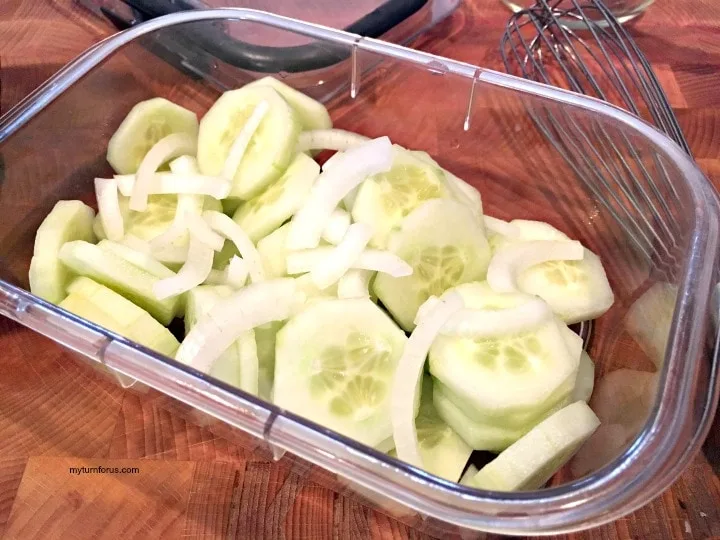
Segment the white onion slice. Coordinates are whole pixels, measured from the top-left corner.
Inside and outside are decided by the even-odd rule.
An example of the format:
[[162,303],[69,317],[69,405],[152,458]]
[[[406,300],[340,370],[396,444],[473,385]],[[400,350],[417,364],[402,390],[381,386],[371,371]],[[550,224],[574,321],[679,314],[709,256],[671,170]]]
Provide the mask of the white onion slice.
[[499,249],[492,258],[489,265],[487,275],[487,281],[490,287],[496,292],[517,292],[518,288],[516,280],[518,274],[530,267],[549,261],[568,260],[582,260],[584,255],[584,249],[581,243],[577,241],[531,241],[529,242],[519,242]]
[[186,133],[174,133],[163,138],[152,147],[143,159],[137,171],[135,183],[130,199],[129,208],[134,211],[144,212],[147,208],[147,199],[152,181],[152,176],[162,164],[173,158],[187,154],[197,154],[197,139]]
[[249,267],[245,260],[237,256],[233,256],[230,261],[226,269],[227,273],[227,284],[235,288],[240,288],[246,284],[249,274]]
[[462,297],[454,290],[443,296],[425,315],[410,335],[398,364],[393,380],[391,396],[391,418],[393,429],[393,437],[398,458],[416,467],[423,467],[415,426],[415,410],[414,405],[421,387],[420,383],[424,364],[431,346],[441,329],[451,317],[464,307]]
[[181,294],[201,284],[206,280],[212,269],[213,257],[213,249],[206,244],[195,235],[191,229],[187,259],[176,275],[156,282],[153,287],[153,292],[157,298],[161,300]]
[[231,296],[221,300],[204,316],[199,319],[182,342],[176,354],[176,359],[203,372],[208,372],[214,361],[234,342],[249,330],[267,323],[284,320],[290,316],[291,309],[296,302],[295,280],[286,278],[255,283],[244,287]]
[[214,211],[205,211],[203,217],[211,228],[234,243],[238,251],[248,267],[248,271],[252,282],[256,283],[265,280],[265,274],[260,256],[255,246],[252,241],[239,225],[228,216],[220,212]]
[[338,245],[342,240],[351,224],[351,217],[347,211],[337,208],[332,213],[322,233],[322,239],[331,244]]
[[[396,255],[389,251],[370,249],[365,249],[352,264],[351,268],[375,271],[386,273],[394,277],[404,277],[412,274],[412,267]],[[313,249],[304,250],[288,253],[286,260],[287,272],[290,276],[309,272],[316,266],[323,263],[332,253],[335,248],[331,247],[321,247]]]
[[341,158],[345,153],[341,151],[338,151],[327,159],[322,166],[322,171],[330,170]]
[[227,271],[225,270],[212,269],[205,280],[203,281],[203,285],[227,285]]
[[232,182],[244,156],[250,141],[262,122],[270,107],[267,101],[261,101],[257,105],[237,136],[231,146],[224,164],[222,176]]
[[196,237],[215,251],[220,251],[223,247],[225,239],[214,231],[209,225],[200,215],[190,212],[185,212],[185,218],[187,227]]
[[343,299],[352,298],[370,298],[369,288],[369,284],[374,272],[368,270],[354,269],[350,269],[342,276],[338,282],[337,294],[339,298]]
[[259,362],[256,338],[254,330],[250,329],[240,337],[237,345],[239,358],[240,370],[240,389],[254,395],[258,395],[259,371]]
[[94,182],[99,213],[103,228],[108,239],[114,241],[120,241],[124,236],[124,224],[119,202],[118,191],[118,183],[113,179],[108,179],[96,178]]
[[303,152],[311,150],[330,150],[343,151],[371,140],[364,136],[348,131],[340,129],[322,129],[302,132],[299,137],[296,152]]
[[323,290],[337,282],[352,266],[360,256],[372,237],[373,229],[369,225],[362,223],[355,223],[350,225],[343,239],[322,262],[311,269],[311,279],[318,289]]
[[[224,178],[190,173],[182,174],[163,172],[157,172],[152,175],[148,190],[148,195],[167,194],[183,194],[206,195],[219,200],[226,198],[231,190],[231,183]],[[115,175],[114,178],[118,183],[119,192],[124,196],[131,196],[136,180],[136,175]]]
[[553,314],[546,302],[539,298],[534,298],[523,304],[515,307],[498,310],[490,310],[464,309],[453,315],[441,329],[440,334],[469,338],[479,338],[518,333],[536,328],[551,318]]
[[347,194],[368,176],[388,171],[392,165],[393,158],[391,141],[386,137],[382,137],[345,151],[331,169],[321,173],[313,186],[307,199],[291,221],[286,246],[291,250],[314,248],[318,246],[322,233],[332,212]]
[[486,229],[492,233],[511,238],[519,238],[521,233],[519,227],[511,223],[484,214],[483,218]]

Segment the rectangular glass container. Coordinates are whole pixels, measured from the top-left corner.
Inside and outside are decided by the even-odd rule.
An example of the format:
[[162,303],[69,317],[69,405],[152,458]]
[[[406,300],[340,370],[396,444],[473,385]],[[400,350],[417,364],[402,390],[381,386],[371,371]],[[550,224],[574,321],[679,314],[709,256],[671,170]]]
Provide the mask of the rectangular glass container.
[[[717,401],[716,304],[719,210],[715,193],[692,161],[670,140],[637,118],[599,101],[477,67],[340,31],[248,9],[219,9],[172,14],[132,28],[101,42],[81,55],[0,119],[0,312],[83,355],[91,363],[117,376],[120,384],[157,392],[160,400],[227,437],[239,438],[245,446],[291,461],[294,471],[341,492],[351,492],[420,530],[436,535],[461,533],[465,539],[480,531],[514,534],[555,533],[596,526],[629,513],[664,491],[687,465],[707,433]],[[440,164],[480,190],[486,212],[497,217],[548,220],[601,256],[617,298],[612,310],[595,323],[589,352],[597,362],[595,408],[623,392],[612,379],[640,394],[635,405],[604,413],[606,425],[621,427],[601,433],[586,447],[598,449],[556,475],[547,489],[518,493],[483,492],[437,478],[153,352],[33,296],[28,291],[28,268],[36,229],[57,200],[79,198],[94,205],[93,177],[112,174],[104,158],[108,139],[130,108],[140,100],[161,95],[203,115],[223,87],[236,86],[268,74],[245,70],[208,56],[213,76],[191,77],[152,54],[153,43],[192,39],[214,25],[223,25],[233,36],[277,34],[279,43],[293,42],[299,36],[339,58],[332,66],[300,73],[271,73],[326,102],[336,126],[371,136],[389,135],[394,143],[429,152]],[[624,185],[633,170],[636,184]]]

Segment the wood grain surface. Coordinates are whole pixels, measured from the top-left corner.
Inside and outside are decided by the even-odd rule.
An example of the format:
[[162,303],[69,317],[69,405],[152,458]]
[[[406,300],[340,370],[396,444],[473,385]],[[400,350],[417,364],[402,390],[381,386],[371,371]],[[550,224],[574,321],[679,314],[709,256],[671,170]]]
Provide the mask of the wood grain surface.
[[[402,539],[435,537],[431,524],[416,520],[404,524],[349,496],[344,486],[322,487],[298,460],[272,460],[267,449],[217,426],[199,426],[189,421],[178,405],[154,392],[140,393],[124,391],[46,338],[7,320],[0,321],[0,536],[10,539],[220,538],[273,539]],[[720,4],[715,0],[659,0],[631,30],[656,68],[699,163],[716,185],[720,187],[720,26]],[[70,0],[0,0],[0,114],[7,110],[81,51],[113,30]],[[673,487],[649,505],[616,522],[597,529],[557,538],[617,539],[720,538],[720,428],[717,421],[704,448]],[[467,0],[455,14],[412,44],[419,49],[499,70],[498,39],[508,14],[497,0]],[[73,473],[81,467],[118,468],[118,473]]]

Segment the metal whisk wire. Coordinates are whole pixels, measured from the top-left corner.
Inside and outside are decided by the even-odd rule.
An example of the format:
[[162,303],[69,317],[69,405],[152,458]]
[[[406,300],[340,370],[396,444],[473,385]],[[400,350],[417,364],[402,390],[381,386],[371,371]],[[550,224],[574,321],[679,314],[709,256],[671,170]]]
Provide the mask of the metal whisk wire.
[[[537,0],[534,6],[514,14],[509,21],[501,41],[501,54],[507,71],[525,78],[561,87],[615,104],[656,125],[689,153],[689,147],[666,96],[649,63],[625,29],[599,0]],[[626,134],[612,132],[607,125],[592,119],[579,120],[571,115],[558,115],[547,107],[535,103],[528,106],[528,112],[541,132],[554,147],[593,197],[605,207],[609,214],[647,259],[663,261],[667,271],[675,268],[678,222],[666,201],[678,196],[659,155],[644,156]],[[581,33],[569,27],[579,23],[587,29]],[[573,25],[562,24],[571,20]]]

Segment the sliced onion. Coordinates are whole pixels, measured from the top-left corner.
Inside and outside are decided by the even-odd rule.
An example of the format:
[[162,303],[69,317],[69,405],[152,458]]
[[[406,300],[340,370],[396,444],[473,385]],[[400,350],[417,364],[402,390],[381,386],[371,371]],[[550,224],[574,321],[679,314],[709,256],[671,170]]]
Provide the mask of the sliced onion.
[[322,233],[332,212],[347,194],[368,176],[390,170],[393,161],[392,146],[388,137],[382,137],[345,151],[331,169],[321,173],[312,188],[308,197],[291,222],[287,240],[287,248],[291,250],[314,248],[318,246]]
[[584,255],[584,249],[581,243],[576,241],[532,241],[528,242],[519,242],[499,249],[491,259],[487,274],[487,282],[492,289],[497,292],[514,292],[518,291],[516,279],[519,273],[535,265],[550,261],[569,260],[582,260]]
[[519,238],[521,233],[519,227],[511,223],[484,214],[483,218],[486,229],[492,233],[511,238]]
[[249,267],[245,260],[237,256],[233,256],[230,261],[226,269],[227,271],[227,284],[235,288],[240,288],[246,284],[249,274]]
[[488,310],[464,309],[453,315],[441,329],[441,334],[470,338],[480,338],[524,332],[536,328],[552,318],[553,314],[546,302],[541,299],[537,298],[515,307],[498,310]]
[[286,278],[255,283],[241,289],[231,296],[221,300],[204,316],[195,324],[181,344],[176,354],[176,359],[203,372],[208,372],[215,360],[233,343],[249,330],[267,323],[284,320],[289,317],[292,308],[296,301],[295,280]]
[[409,337],[397,366],[393,381],[391,396],[391,419],[393,427],[393,437],[398,458],[416,467],[423,467],[415,426],[415,403],[421,387],[420,383],[424,364],[429,351],[440,330],[450,318],[464,307],[463,299],[455,290],[447,293],[430,309],[426,313]]
[[97,178],[94,180],[99,215],[106,235],[109,240],[116,241],[120,241],[124,236],[124,224],[119,202],[118,191],[118,183],[113,179],[107,179]]
[[200,240],[210,247],[215,251],[220,251],[223,247],[225,239],[221,235],[217,234],[201,216],[191,212],[185,213],[185,218],[188,230]]
[[261,101],[255,108],[237,136],[231,146],[224,164],[223,171],[223,177],[232,182],[244,156],[250,141],[262,122],[270,107],[267,101]]
[[350,269],[342,276],[338,282],[338,289],[337,293],[339,298],[343,299],[350,298],[370,298],[369,288],[369,284],[374,272],[368,270],[354,269]]
[[311,278],[318,289],[323,290],[337,282],[352,266],[360,256],[372,237],[373,229],[369,225],[362,223],[355,223],[350,225],[343,239],[322,262],[311,269]]
[[427,316],[438,304],[440,302],[440,298],[432,294],[419,308],[414,319],[414,324],[417,326],[421,320]]
[[239,357],[240,371],[240,389],[254,395],[258,395],[259,371],[259,361],[257,349],[257,344],[254,330],[251,329],[241,335],[237,344]]
[[222,270],[212,269],[205,280],[203,281],[203,285],[227,285],[227,273],[226,269]]
[[343,151],[357,146],[370,140],[369,138],[352,132],[340,129],[323,129],[317,130],[306,131],[300,134],[296,149],[298,153],[312,150],[330,150]]
[[[389,251],[370,249],[365,249],[352,264],[351,268],[375,271],[386,273],[394,277],[404,277],[412,274],[412,267],[396,255]],[[321,247],[313,249],[304,250],[288,253],[286,260],[287,274],[294,275],[309,272],[318,265],[323,263],[327,257],[331,255],[335,247]]]
[[[195,174],[180,174],[164,172],[157,172],[152,175],[148,191],[148,195],[165,194],[183,194],[206,195],[219,200],[226,198],[230,192],[231,184],[225,178]],[[136,175],[115,175],[114,178],[118,183],[119,192],[124,196],[131,196],[136,180]]]
[[135,184],[130,199],[129,208],[134,211],[144,212],[147,208],[147,199],[152,182],[152,176],[162,164],[171,159],[186,154],[197,154],[197,139],[186,133],[175,133],[165,137],[156,143],[145,156],[138,169]]
[[214,211],[205,211],[203,217],[214,231],[216,231],[234,243],[238,251],[248,267],[248,271],[252,282],[256,283],[265,280],[265,274],[259,253],[252,241],[242,228],[235,222],[231,218],[220,212]]
[[322,234],[322,239],[331,244],[338,245],[342,240],[350,226],[351,220],[349,213],[344,210],[338,208],[333,211]]
[[181,294],[201,284],[206,280],[212,268],[214,250],[191,232],[189,242],[187,259],[176,275],[172,277],[156,282],[153,287],[153,294],[160,300]]
[[322,171],[330,170],[341,158],[345,154],[341,151],[338,151],[327,159],[322,166]]

